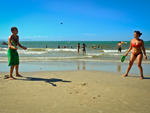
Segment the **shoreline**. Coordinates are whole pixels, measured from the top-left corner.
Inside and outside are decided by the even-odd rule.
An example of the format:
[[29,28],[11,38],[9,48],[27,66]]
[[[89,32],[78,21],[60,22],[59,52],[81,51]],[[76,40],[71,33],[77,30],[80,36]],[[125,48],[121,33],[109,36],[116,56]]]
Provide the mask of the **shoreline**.
[[[36,61],[40,62],[55,61],[87,61],[91,62],[89,61],[94,62],[104,62],[117,63],[121,63],[120,59],[116,59],[112,60],[110,59],[96,58],[98,59],[94,58],[88,58],[88,55],[87,58],[71,58],[65,57],[67,58],[63,58],[59,57],[61,58],[57,57],[58,58],[54,57],[20,57],[20,61],[23,62],[38,62]],[[0,62],[7,62],[8,61],[7,57],[0,57]],[[150,60],[143,60],[142,63],[145,64],[150,64]],[[127,63],[130,61],[127,59],[122,63]],[[136,64],[136,61],[135,62]]]
[[[122,62],[105,62],[101,61],[85,60],[58,60],[46,61],[42,61],[38,60],[40,61],[21,61],[20,64],[20,72],[29,72],[46,71],[98,71],[115,72],[120,73],[120,75],[124,73],[125,73],[126,70],[128,65],[128,62],[120,63]],[[9,72],[9,68],[10,68],[7,63],[8,62],[1,62],[0,65],[0,72]],[[141,64],[143,65],[144,75],[146,75],[150,74],[150,69],[149,71],[150,64],[146,63]],[[132,68],[130,72],[132,74],[140,75],[139,74],[139,70],[138,70],[136,62],[135,63]]]

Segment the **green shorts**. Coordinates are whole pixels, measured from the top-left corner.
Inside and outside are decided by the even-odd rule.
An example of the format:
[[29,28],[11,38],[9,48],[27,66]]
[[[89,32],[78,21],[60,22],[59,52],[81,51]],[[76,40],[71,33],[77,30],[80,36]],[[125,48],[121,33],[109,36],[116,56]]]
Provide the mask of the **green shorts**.
[[19,56],[17,50],[12,49],[8,49],[7,53],[8,59],[8,66],[20,65],[19,64]]

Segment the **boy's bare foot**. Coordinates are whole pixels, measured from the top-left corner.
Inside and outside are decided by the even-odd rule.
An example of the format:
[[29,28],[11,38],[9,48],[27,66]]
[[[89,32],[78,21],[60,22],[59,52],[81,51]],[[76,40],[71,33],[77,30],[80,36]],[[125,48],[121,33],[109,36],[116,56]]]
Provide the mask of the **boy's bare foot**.
[[12,76],[12,77],[7,78],[10,80],[16,80],[16,78]]
[[129,75],[127,74],[123,74],[122,77],[127,77]]
[[18,74],[17,73],[16,77],[24,77],[22,75]]

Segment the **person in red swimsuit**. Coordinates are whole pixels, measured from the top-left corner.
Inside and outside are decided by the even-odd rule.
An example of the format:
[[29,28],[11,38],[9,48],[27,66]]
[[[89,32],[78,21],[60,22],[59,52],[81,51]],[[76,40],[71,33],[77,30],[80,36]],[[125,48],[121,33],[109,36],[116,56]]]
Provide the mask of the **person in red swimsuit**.
[[143,57],[143,53],[145,57],[146,60],[147,58],[147,57],[144,45],[144,42],[141,38],[140,40],[140,36],[143,34],[139,31],[134,31],[134,40],[133,38],[130,42],[130,46],[128,50],[125,54],[126,57],[131,50],[131,54],[129,64],[125,74],[124,73],[123,77],[127,77],[130,70],[135,60],[137,59],[137,65],[140,71],[140,79],[144,79],[143,73],[143,69],[141,65]]

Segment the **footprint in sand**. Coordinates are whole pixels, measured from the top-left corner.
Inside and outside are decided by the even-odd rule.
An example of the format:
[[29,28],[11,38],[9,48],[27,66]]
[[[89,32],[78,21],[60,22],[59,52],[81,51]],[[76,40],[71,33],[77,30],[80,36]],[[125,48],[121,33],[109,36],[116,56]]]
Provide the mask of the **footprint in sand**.
[[68,93],[71,94],[72,94],[72,92]]
[[74,92],[77,94],[80,92],[78,91]]
[[97,95],[97,97],[101,97],[101,95]]
[[93,97],[93,99],[96,99],[96,97]]
[[98,97],[101,97],[101,95],[97,95],[97,97],[91,97],[93,98],[91,99],[96,99]]
[[81,83],[82,86],[86,86],[88,84],[86,83]]

